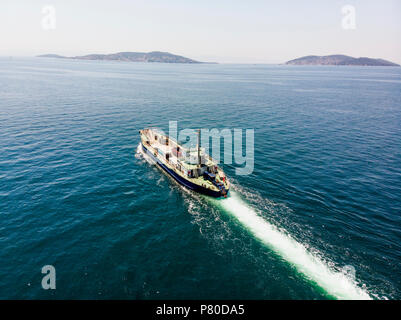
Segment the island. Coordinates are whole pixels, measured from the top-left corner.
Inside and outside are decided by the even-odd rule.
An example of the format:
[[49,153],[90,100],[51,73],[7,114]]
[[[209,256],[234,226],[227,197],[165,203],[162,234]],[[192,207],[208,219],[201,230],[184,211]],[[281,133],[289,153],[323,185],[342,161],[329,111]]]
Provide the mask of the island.
[[54,54],[44,54],[46,55],[41,55],[37,57],[52,58],[68,58],[60,55]]
[[351,66],[400,66],[400,65],[386,60],[380,59],[376,59],[364,57],[356,58],[344,55],[315,56],[307,56],[299,58],[286,62],[287,65],[328,65]]
[[198,61],[194,60],[181,56],[172,54],[167,52],[154,51],[146,53],[142,52],[122,52],[110,54],[92,54],[81,56],[68,57],[55,54],[50,54],[40,55],[37,57],[52,58],[76,59],[85,60],[99,60],[116,61],[139,62],[148,62],[171,63],[188,63],[192,64],[201,63],[205,63]]

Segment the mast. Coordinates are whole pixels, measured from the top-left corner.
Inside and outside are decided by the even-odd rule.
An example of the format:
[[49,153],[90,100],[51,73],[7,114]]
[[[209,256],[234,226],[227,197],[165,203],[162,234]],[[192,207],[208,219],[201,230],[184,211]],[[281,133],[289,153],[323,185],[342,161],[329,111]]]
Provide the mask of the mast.
[[200,148],[200,129],[197,130],[198,136],[197,152],[198,156],[198,166],[201,166]]

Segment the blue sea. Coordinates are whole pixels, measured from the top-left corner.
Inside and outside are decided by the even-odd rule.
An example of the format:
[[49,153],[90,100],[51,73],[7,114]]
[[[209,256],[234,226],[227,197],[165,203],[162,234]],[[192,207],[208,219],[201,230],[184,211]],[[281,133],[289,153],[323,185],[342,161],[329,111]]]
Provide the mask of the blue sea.
[[[401,299],[401,67],[360,67],[210,64],[189,65],[183,64],[133,63],[40,58],[3,58],[0,63],[0,299]],[[233,184],[228,199],[212,199],[183,189],[148,161],[139,150],[139,130],[152,124],[168,132],[169,121],[178,121],[178,128],[254,129],[255,164],[251,175],[236,176],[236,164],[220,164]],[[53,265],[56,271],[56,290],[44,290],[41,284],[44,265]]]

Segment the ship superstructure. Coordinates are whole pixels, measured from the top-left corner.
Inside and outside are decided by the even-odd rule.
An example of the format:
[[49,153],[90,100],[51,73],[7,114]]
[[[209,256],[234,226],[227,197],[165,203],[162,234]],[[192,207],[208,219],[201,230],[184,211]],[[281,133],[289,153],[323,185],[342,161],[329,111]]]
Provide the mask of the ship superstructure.
[[185,148],[180,145],[173,139],[155,129],[148,128],[139,131],[141,138],[142,147],[144,152],[150,156],[163,171],[185,187],[200,193],[215,197],[226,197],[229,190],[230,185],[222,169],[218,166],[216,161],[211,158],[200,145],[200,133],[198,130],[198,143],[196,148]]

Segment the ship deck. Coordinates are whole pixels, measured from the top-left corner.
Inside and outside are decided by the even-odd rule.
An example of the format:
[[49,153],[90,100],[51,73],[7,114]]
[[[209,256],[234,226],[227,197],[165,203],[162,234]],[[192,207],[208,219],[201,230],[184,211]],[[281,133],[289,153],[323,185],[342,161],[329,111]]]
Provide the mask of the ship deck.
[[[183,171],[184,170],[192,170],[200,168],[197,164],[191,164],[186,162],[181,158],[177,158],[172,151],[175,147],[179,146],[183,150],[185,149],[176,142],[166,137],[170,140],[168,145],[163,144],[149,136],[143,132],[141,132],[141,139],[145,146],[153,153],[157,152],[163,153],[163,155],[158,154],[157,158],[166,166],[177,174],[184,179],[189,181],[194,184],[219,193],[219,189],[211,181],[207,180],[201,175],[197,177],[189,177],[184,174]],[[206,161],[205,166],[218,166],[208,155],[204,154]],[[227,180],[223,181],[219,175],[216,175],[216,182],[222,182],[227,190],[229,189],[229,184]],[[164,157],[167,153],[171,154],[169,160]],[[177,164],[181,166],[182,170],[179,171]],[[222,174],[221,168],[219,173]]]

